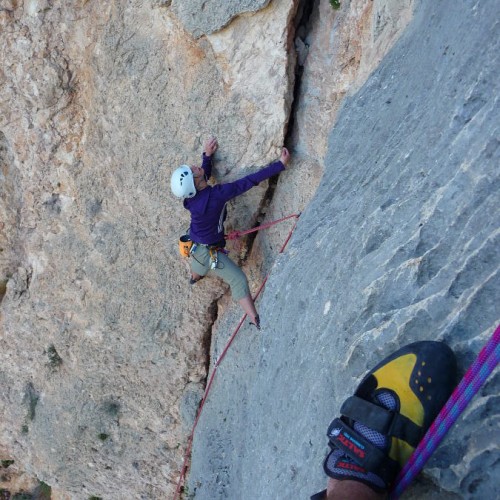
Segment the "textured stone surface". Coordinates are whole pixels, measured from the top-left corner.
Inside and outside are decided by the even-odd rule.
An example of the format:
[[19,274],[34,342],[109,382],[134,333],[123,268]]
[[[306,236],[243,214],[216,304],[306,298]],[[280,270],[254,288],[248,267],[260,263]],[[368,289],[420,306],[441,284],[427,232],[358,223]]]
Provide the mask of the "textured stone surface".
[[[412,21],[393,49],[361,89],[345,101],[329,139],[325,173],[317,193],[302,216],[287,253],[278,258],[260,303],[264,331],[238,336],[219,370],[197,431],[189,487],[197,499],[228,498],[307,498],[327,483],[320,464],[327,449],[325,433],[328,424],[365,372],[383,357],[405,343],[423,339],[444,340],[454,348],[463,374],[499,322],[499,141],[499,74],[498,1],[418,3]],[[500,459],[498,394],[500,381],[498,367],[427,465],[425,474],[407,494],[407,498],[496,498]],[[221,339],[213,351],[220,352]]]
[[308,156],[312,160],[316,160],[322,167],[327,148],[328,135],[322,132],[331,129],[345,94],[352,94],[362,85],[403,30],[411,17],[413,0],[373,1],[369,2],[353,0],[349,4],[349,8],[343,8],[332,15],[332,9],[328,1],[312,2],[308,25],[298,29],[295,39],[295,44],[299,51],[303,51],[303,72],[296,107],[296,118],[298,125],[293,131],[293,144],[299,154]]
[[[232,180],[277,157],[286,134],[294,76],[301,77],[287,140],[293,154],[292,167],[275,181],[256,189],[231,204],[228,231],[305,209],[290,250],[276,261],[261,307],[263,334],[246,325],[221,367],[196,441],[190,489],[199,498],[304,498],[325,483],[321,468],[327,422],[364,371],[392,348],[421,337],[450,340],[464,370],[498,318],[498,243],[498,151],[497,146],[498,38],[492,21],[499,16],[494,1],[418,6],[416,18],[387,60],[382,58],[408,23],[414,2],[351,0],[335,12],[326,0],[307,2],[183,2],[166,0],[59,3],[48,0],[0,0],[0,437],[0,458],[16,460],[9,470],[9,488],[18,480],[33,490],[41,479],[51,486],[53,499],[170,498],[180,471],[187,438],[205,382],[208,361],[217,359],[241,315],[220,282],[209,278],[189,289],[187,264],[177,257],[177,238],[187,225],[187,216],[168,191],[168,172],[180,162],[198,162],[204,136],[215,133],[221,142],[215,164],[217,181]],[[490,497],[498,455],[497,372],[468,411],[458,433],[438,451],[417,488],[415,498]],[[232,256],[250,254],[244,266],[255,291],[270,267],[292,223],[285,223],[258,235],[249,251],[244,241],[231,246]],[[329,134],[345,95],[350,95],[338,126]],[[359,93],[355,93],[382,59],[382,66]],[[309,206],[325,168],[321,190]]]
[[232,19],[242,14],[247,13],[255,12],[269,5],[272,0],[232,0],[229,2],[222,2],[219,0],[172,0],[171,7],[176,16],[180,19],[186,29],[197,38],[220,30],[230,23]]
[[[163,498],[170,495],[180,467],[185,440],[206,375],[208,342],[218,299],[227,289],[217,279],[193,289],[188,286],[188,265],[178,257],[177,240],[188,224],[188,215],[167,189],[170,170],[182,162],[199,162],[204,137],[217,134],[221,146],[217,158],[217,180],[232,179],[274,159],[282,146],[291,97],[287,27],[294,6],[287,1],[275,1],[263,14],[237,19],[219,36],[196,41],[182,28],[174,14],[157,2],[80,2],[69,4],[46,1],[2,2],[0,12],[0,159],[1,165],[0,360],[0,440],[20,469],[80,499],[95,495],[107,498]],[[245,227],[255,218],[267,187],[264,182],[231,211],[228,228],[237,223]],[[265,103],[265,114],[261,114],[259,104]],[[257,32],[262,43],[254,43]]]
[[[288,144],[293,152],[293,169],[280,177],[281,181],[277,184],[273,199],[267,209],[268,218],[277,219],[288,213],[303,211],[315,193],[324,171],[324,162],[327,149],[328,133],[335,121],[338,111],[345,96],[355,92],[377,65],[401,33],[411,17],[413,1],[378,0],[371,2],[352,0],[340,10],[333,10],[328,0],[318,0],[313,2],[304,1],[299,4],[294,21],[294,44],[298,58],[294,68],[296,79],[292,117],[288,132]],[[277,250],[286,237],[289,228],[285,225],[266,231],[264,239],[258,234],[253,253],[257,259],[271,265]]]

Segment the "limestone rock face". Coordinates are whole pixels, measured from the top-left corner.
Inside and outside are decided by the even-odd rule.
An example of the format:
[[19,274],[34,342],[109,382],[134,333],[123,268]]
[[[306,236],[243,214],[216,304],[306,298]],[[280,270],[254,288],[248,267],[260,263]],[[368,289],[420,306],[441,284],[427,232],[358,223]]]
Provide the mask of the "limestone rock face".
[[222,2],[215,0],[172,0],[171,5],[172,9],[175,14],[181,21],[186,29],[196,37],[198,38],[204,35],[213,33],[223,28],[234,18],[244,13],[255,12],[269,5],[271,0],[234,0],[230,2]]
[[[158,2],[85,2],[71,3],[28,0],[2,2],[0,12],[0,111],[1,238],[0,441],[18,466],[55,488],[60,488],[77,498],[100,496],[107,498],[165,498],[171,494],[180,468],[185,442],[207,374],[208,346],[217,300],[228,288],[217,279],[193,289],[188,286],[188,263],[178,256],[177,241],[188,225],[187,213],[169,190],[169,174],[179,163],[200,163],[204,138],[213,134],[219,138],[220,150],[216,157],[217,181],[237,178],[277,158],[283,141],[292,95],[287,29],[295,4],[277,0],[264,12],[237,19],[222,32],[197,40],[187,32],[173,10]],[[264,182],[232,210],[228,225],[253,223],[267,187]]]
[[[179,476],[188,438],[210,370],[242,315],[223,282],[210,277],[189,288],[189,262],[178,255],[177,241],[189,223],[187,213],[169,191],[170,172],[181,163],[199,163],[205,137],[217,135],[220,147],[215,156],[215,183],[234,180],[277,158],[284,143],[293,151],[290,168],[230,203],[226,232],[303,211],[287,253],[276,256],[291,227],[291,221],[228,245],[234,260],[241,260],[253,292],[272,271],[259,306],[264,330],[259,333],[246,323],[221,366],[195,436],[189,491],[199,498],[306,498],[325,484],[321,468],[327,423],[366,369],[397,346],[424,338],[447,340],[457,352],[464,371],[498,319],[498,120],[498,43],[494,22],[499,13],[494,1],[425,3],[403,0],[346,1],[335,11],[328,0],[232,0],[133,0],[126,2],[0,0],[0,460],[12,460],[0,489],[40,491],[42,481],[51,487],[53,500],[85,499],[172,498]],[[449,442],[437,452],[415,494],[492,498],[498,458],[497,413],[498,373],[480,393]]]

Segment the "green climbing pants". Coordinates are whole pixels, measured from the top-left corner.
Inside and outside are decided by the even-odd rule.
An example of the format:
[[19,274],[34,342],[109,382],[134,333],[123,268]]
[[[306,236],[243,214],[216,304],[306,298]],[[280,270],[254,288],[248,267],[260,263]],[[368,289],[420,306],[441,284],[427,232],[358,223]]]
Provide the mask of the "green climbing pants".
[[217,265],[215,269],[211,269],[211,262],[209,248],[204,245],[198,245],[195,250],[191,254],[191,268],[193,272],[201,276],[205,276],[212,273],[220,277],[230,285],[232,296],[236,302],[250,294],[248,283],[245,273],[223,252],[217,250]]

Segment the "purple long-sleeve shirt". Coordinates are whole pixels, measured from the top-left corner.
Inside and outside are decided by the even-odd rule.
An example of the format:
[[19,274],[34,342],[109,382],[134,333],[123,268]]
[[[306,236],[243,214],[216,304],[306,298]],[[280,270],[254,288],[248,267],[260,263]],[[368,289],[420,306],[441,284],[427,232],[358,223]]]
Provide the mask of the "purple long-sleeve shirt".
[[[226,203],[233,198],[247,191],[261,182],[286,169],[281,161],[277,161],[258,171],[233,182],[213,186],[209,186],[202,190],[197,192],[195,196],[184,200],[184,207],[191,212],[191,221],[189,233],[192,240],[198,243],[210,245],[220,243],[224,238],[224,222],[226,214]],[[210,178],[212,170],[212,158],[203,154],[203,160],[202,167],[205,172],[206,178]]]

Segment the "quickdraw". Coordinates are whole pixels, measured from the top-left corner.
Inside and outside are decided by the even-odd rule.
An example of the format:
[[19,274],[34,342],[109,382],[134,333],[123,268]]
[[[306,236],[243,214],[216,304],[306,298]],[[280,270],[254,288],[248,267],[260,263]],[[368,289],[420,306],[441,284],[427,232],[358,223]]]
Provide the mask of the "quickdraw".
[[218,254],[219,248],[211,247],[209,247],[210,263],[210,269],[212,270],[217,268],[218,262]]

